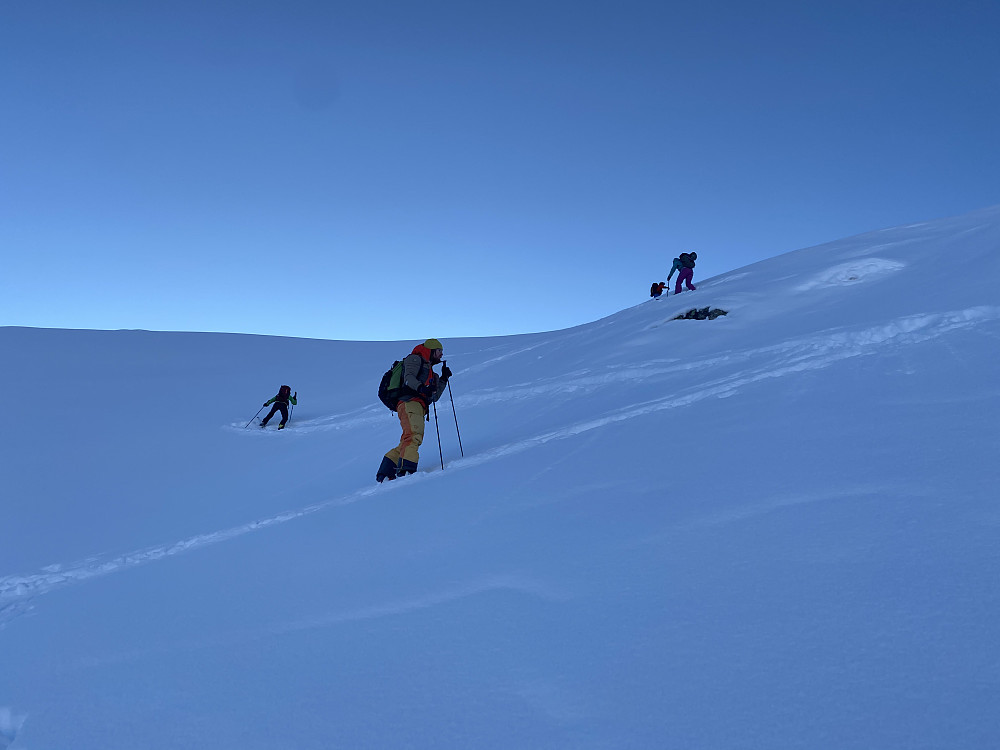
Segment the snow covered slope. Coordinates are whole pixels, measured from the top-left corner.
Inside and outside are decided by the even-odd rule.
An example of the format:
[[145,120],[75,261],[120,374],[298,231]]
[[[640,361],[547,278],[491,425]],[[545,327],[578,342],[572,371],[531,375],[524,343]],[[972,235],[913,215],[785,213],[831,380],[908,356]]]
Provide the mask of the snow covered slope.
[[[705,281],[695,277],[698,291],[640,303],[609,318],[568,330],[504,338],[444,340],[465,455],[462,459],[448,397],[437,410],[446,469],[441,471],[432,417],[417,476],[380,486],[373,482],[380,456],[398,440],[398,422],[374,397],[381,372],[417,342],[365,343],[210,334],[0,328],[6,417],[0,547],[0,748],[40,750],[427,748],[984,748],[1000,746],[1000,574],[997,452],[1000,447],[1000,207],[952,219],[880,231],[787,254]],[[283,382],[298,390],[300,402],[285,432],[243,426]],[[714,321],[671,320],[678,313],[706,305],[730,311]],[[637,296],[670,265],[636,281]]]

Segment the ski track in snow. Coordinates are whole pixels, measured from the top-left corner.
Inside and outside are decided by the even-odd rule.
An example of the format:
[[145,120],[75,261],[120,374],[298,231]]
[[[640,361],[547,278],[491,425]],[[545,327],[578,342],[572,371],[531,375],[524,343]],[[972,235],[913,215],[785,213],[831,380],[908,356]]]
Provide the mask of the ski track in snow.
[[529,576],[513,574],[498,574],[433,593],[399,599],[369,606],[280,621],[250,630],[230,632],[211,638],[169,644],[158,648],[136,649],[84,659],[68,666],[72,668],[97,666],[132,661],[155,654],[173,654],[220,647],[230,647],[234,644],[252,642],[289,633],[330,628],[340,625],[398,616],[456,602],[489,593],[510,593],[550,601],[565,601],[571,594],[553,588]]
[[[0,576],[0,626],[31,611],[33,598],[67,585],[79,583],[222,542],[331,508],[350,504],[380,493],[394,492],[413,483],[432,480],[528,450],[551,441],[572,438],[586,432],[666,410],[682,408],[707,399],[728,397],[757,382],[825,368],[850,358],[871,354],[888,345],[909,346],[932,340],[957,329],[969,328],[1000,319],[1000,307],[984,306],[949,312],[908,316],[877,326],[858,330],[838,329],[730,356],[685,363],[650,362],[625,369],[614,368],[595,375],[588,374],[568,383],[565,379],[553,378],[548,383],[520,384],[488,392],[474,392],[455,400],[465,407],[517,398],[548,397],[555,393],[572,396],[616,383],[641,381],[691,369],[704,370],[708,365],[749,363],[764,360],[759,366],[749,367],[713,381],[702,382],[688,390],[620,408],[602,416],[488,450],[451,462],[449,474],[419,473],[401,482],[366,487],[339,497],[216,532],[197,535],[172,543],[143,549],[106,559],[91,558],[67,565],[47,566],[40,574]],[[329,421],[340,418],[339,430],[375,420],[379,410],[365,410],[353,417],[330,417],[299,424],[298,433],[334,429]]]

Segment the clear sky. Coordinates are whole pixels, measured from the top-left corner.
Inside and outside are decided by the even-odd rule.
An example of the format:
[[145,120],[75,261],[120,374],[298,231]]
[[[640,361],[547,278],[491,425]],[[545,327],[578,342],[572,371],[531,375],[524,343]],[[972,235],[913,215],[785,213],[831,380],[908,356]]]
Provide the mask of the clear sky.
[[585,322],[643,300],[679,251],[699,251],[695,281],[779,253],[882,227],[946,216],[1000,203],[1000,2],[990,1],[611,2],[328,1],[0,1],[0,325],[244,332],[341,339],[386,339],[489,335],[548,330]]

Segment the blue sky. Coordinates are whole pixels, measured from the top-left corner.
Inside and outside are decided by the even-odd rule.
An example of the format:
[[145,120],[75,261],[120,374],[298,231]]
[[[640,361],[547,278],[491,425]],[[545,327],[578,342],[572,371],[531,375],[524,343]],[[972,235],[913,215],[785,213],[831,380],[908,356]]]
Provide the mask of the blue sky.
[[226,331],[344,339],[385,339],[491,335],[552,329],[583,323],[640,301],[681,250],[699,251],[695,281],[766,257],[873,229],[957,214],[1000,202],[1000,44],[1000,6],[994,2],[504,2],[48,2],[0,3],[0,246],[0,325]]

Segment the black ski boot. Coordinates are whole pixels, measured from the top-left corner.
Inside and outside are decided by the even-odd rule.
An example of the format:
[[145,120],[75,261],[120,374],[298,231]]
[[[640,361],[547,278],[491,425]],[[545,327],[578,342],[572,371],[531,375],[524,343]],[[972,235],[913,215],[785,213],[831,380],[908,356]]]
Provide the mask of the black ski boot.
[[403,459],[397,471],[397,476],[401,477],[406,475],[415,473],[417,469],[417,463]]
[[383,458],[376,475],[376,481],[380,484],[384,479],[393,480],[397,477],[396,468],[396,464],[387,457],[383,457]]

